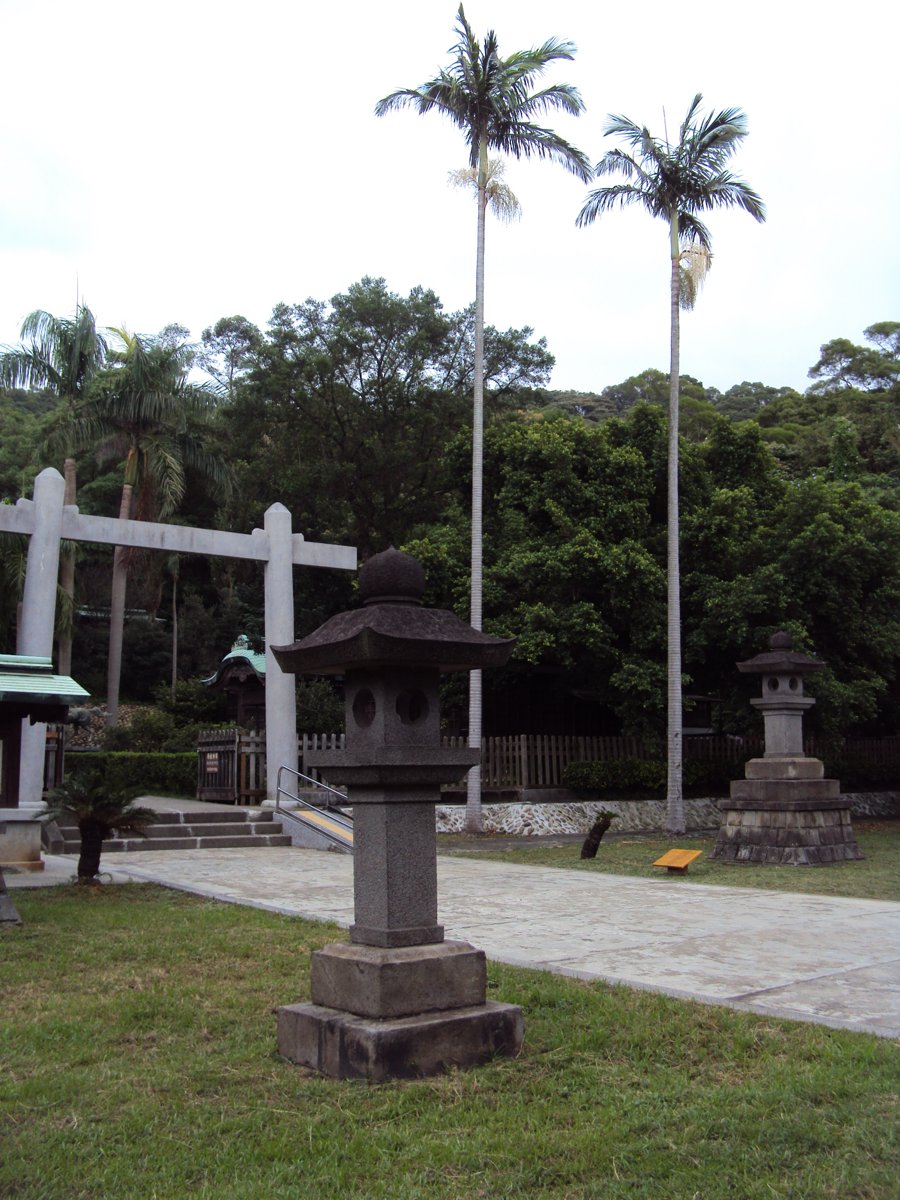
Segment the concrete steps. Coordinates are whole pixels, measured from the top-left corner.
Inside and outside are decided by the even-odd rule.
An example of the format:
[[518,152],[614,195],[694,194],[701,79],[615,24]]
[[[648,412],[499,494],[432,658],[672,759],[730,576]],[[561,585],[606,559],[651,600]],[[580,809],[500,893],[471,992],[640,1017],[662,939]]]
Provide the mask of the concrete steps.
[[[158,821],[149,827],[145,837],[128,836],[104,841],[102,853],[132,851],[283,847],[292,845],[292,838],[283,832],[281,824],[275,820],[273,812],[223,808],[223,812],[160,812]],[[60,840],[54,839],[53,853],[76,854],[80,852],[80,839],[75,821],[64,818],[56,823]]]

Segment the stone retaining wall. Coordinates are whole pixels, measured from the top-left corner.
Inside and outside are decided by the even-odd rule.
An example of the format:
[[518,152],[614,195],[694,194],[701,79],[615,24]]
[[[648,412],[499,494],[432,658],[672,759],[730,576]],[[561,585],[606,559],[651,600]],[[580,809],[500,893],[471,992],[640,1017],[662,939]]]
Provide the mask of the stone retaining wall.
[[[611,833],[660,831],[665,828],[666,800],[639,800],[588,802],[562,800],[561,789],[556,789],[561,801],[555,803],[485,804],[483,810],[484,833],[518,836],[535,836],[559,834],[586,834],[601,810],[615,811],[618,815],[611,828]],[[859,818],[900,818],[900,792],[849,794],[852,816]],[[685,809],[688,831],[718,830],[721,820],[718,798],[685,799]],[[446,834],[464,830],[465,808],[459,806],[437,806],[437,830]]]

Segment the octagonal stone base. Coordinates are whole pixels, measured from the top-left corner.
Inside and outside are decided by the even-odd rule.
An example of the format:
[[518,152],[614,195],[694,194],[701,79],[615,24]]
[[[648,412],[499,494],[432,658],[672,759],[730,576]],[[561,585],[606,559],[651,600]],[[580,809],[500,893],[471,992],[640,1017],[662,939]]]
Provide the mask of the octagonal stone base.
[[313,1004],[289,1005],[278,1010],[278,1052],[289,1060],[335,1078],[358,1078],[376,1082],[397,1078],[414,1078],[436,1074],[450,1067],[467,1067],[482,1064],[497,1056],[514,1056],[521,1047],[525,1028],[520,1007],[488,1001],[481,1005],[389,1019],[372,1019]]
[[805,799],[772,801],[734,798],[721,803],[723,820],[711,858],[735,864],[822,866],[863,859],[852,829],[849,803],[841,799]]

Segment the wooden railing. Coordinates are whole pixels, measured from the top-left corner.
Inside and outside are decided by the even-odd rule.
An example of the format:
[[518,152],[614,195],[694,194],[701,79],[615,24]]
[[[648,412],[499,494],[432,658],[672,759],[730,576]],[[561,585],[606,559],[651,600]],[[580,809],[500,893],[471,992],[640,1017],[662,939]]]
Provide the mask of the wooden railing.
[[[644,744],[640,739],[623,737],[580,737],[560,735],[516,735],[482,740],[482,787],[489,790],[560,787],[565,767],[571,762],[633,758],[665,758],[665,748]],[[208,731],[199,735],[197,797],[241,804],[256,804],[266,797],[265,733],[251,734],[232,729]],[[734,737],[719,735],[692,735],[683,739],[685,758],[717,762],[741,762],[764,753],[762,737]],[[848,739],[842,753],[863,756],[872,762],[888,762],[900,755],[900,736],[884,738]],[[306,761],[309,750],[344,749],[344,734],[301,734],[297,739],[300,771],[318,780],[320,774]],[[805,754],[815,757],[827,756],[831,746],[822,739],[810,738],[805,741]],[[465,747],[466,738],[443,738],[443,747]]]

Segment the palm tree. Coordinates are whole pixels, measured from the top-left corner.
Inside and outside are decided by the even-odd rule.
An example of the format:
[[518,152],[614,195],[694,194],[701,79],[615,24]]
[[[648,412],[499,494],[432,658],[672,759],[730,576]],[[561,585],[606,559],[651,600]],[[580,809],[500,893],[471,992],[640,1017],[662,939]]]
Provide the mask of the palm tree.
[[[147,341],[122,329],[113,330],[121,345],[110,353],[111,367],[102,373],[72,430],[77,446],[94,446],[98,460],[125,460],[119,518],[153,520],[172,514],[184,495],[186,471],[200,472],[219,492],[227,492],[231,475],[220,457],[209,450],[213,397],[206,389],[188,383],[191,347],[166,340]],[[114,553],[107,680],[107,722],[111,726],[117,725],[128,562],[128,550],[118,546]]]
[[[469,148],[469,167],[476,173],[477,223],[472,474],[471,573],[470,624],[482,629],[482,528],[484,333],[484,272],[485,220],[491,181],[490,150],[521,157],[555,160],[586,182],[592,177],[587,157],[552,130],[535,123],[534,119],[554,110],[578,116],[585,108],[577,90],[568,84],[556,84],[534,91],[536,79],[556,60],[572,61],[576,48],[569,42],[551,39],[539,47],[500,57],[495,31],[490,30],[481,44],[474,36],[460,4],[457,16],[458,42],[451,48],[452,60],[437,76],[417,88],[396,90],[376,103],[375,112],[378,116],[409,106],[422,115],[434,110],[449,118],[463,133]],[[473,671],[470,680],[469,746],[481,748],[481,672]],[[478,766],[468,774],[466,827],[481,832],[481,774]]]
[[[5,347],[0,354],[0,384],[7,387],[42,388],[52,391],[65,405],[50,439],[50,449],[61,447],[64,459],[64,504],[74,504],[76,499],[76,457],[69,433],[69,428],[85,398],[90,383],[103,366],[107,350],[105,339],[98,333],[94,316],[84,304],[78,304],[73,318],[58,318],[43,310],[34,311],[25,318],[20,335],[23,343],[19,348]],[[63,552],[60,565],[60,583],[71,604],[74,593],[75,556],[73,549]],[[71,632],[58,640],[58,668],[61,674],[71,674]]]
[[620,115],[610,115],[603,133],[619,137],[631,148],[631,154],[617,148],[607,152],[596,167],[596,176],[621,175],[626,181],[591,191],[576,220],[579,226],[590,224],[599,215],[615,207],[639,202],[650,215],[667,221],[670,258],[670,378],[668,428],[668,467],[667,726],[668,736],[667,833],[679,834],[685,831],[682,783],[682,696],[678,470],[680,338],[679,307],[693,307],[697,283],[710,263],[711,245],[710,233],[697,215],[718,208],[741,208],[762,223],[766,208],[757,193],[727,170],[727,164],[747,134],[746,115],[736,107],[700,116],[701,94],[696,94],[689,108],[675,145],[651,135],[647,129]]
[[102,843],[115,833],[144,835],[148,826],[158,819],[157,813],[151,809],[133,804],[134,795],[126,790],[113,790],[108,787],[102,773],[95,770],[79,775],[50,792],[49,819],[55,819],[64,814],[74,817],[80,833],[81,843],[77,871],[78,884],[96,883],[99,873]]

